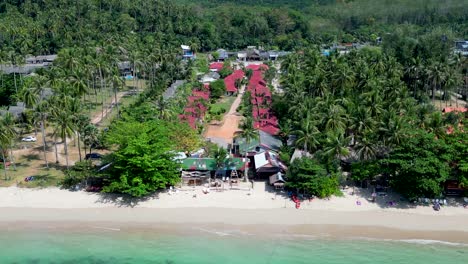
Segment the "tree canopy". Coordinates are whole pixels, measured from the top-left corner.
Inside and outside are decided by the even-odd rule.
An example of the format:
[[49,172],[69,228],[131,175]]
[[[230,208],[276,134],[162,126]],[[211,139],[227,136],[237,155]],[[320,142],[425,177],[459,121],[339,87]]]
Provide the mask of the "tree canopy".
[[107,140],[109,144],[116,145],[117,149],[112,155],[112,168],[109,174],[110,184],[103,189],[104,192],[111,192],[124,193],[136,197],[141,197],[149,194],[159,189],[163,189],[170,185],[174,185],[180,180],[179,173],[179,166],[174,160],[174,151],[175,145],[171,137],[173,133],[170,129],[171,124],[163,121],[151,121],[146,123],[132,122],[118,122],[112,127],[107,136]]

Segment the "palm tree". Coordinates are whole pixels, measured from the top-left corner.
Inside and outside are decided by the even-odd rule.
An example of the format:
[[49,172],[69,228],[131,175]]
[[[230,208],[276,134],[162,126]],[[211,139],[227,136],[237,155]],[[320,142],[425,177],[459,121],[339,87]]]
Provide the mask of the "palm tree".
[[349,138],[345,137],[343,133],[339,133],[333,132],[335,133],[329,133],[327,136],[326,140],[326,144],[323,150],[323,151],[329,162],[333,160],[348,156],[350,152],[348,148],[349,142]]
[[426,72],[428,79],[428,80],[432,87],[432,96],[433,104],[435,101],[435,95],[436,91],[440,86],[443,82],[445,78],[444,73],[444,65],[440,62],[433,62],[427,67]]
[[54,137],[59,136],[63,140],[66,159],[66,163],[67,169],[69,166],[68,153],[67,138],[73,136],[76,126],[76,117],[79,112],[79,100],[72,98],[68,96],[65,96],[59,100],[61,100],[57,106],[52,109],[52,119],[55,125]]
[[371,133],[372,132],[366,132],[360,137],[356,139],[357,143],[355,147],[356,152],[360,160],[370,160],[375,158],[377,154],[377,151],[375,143],[370,139]]
[[83,130],[83,140],[85,145],[89,146],[89,153],[93,152],[92,151],[92,147],[96,145],[99,141],[98,134],[99,136],[99,131],[97,127],[91,124],[88,124]]
[[[236,137],[241,138],[245,140],[247,146],[253,141],[251,140],[255,140],[259,139],[259,134],[257,130],[253,127],[253,120],[250,118],[246,118],[241,125],[241,127],[242,131],[238,132],[236,136]],[[248,181],[248,168],[244,168],[244,181]],[[245,159],[247,159],[247,152],[248,150],[246,148],[245,153]]]
[[294,131],[294,134],[297,136],[296,145],[300,146],[304,151],[312,152],[315,150],[319,143],[318,138],[320,134],[320,132],[313,121],[312,121],[308,111],[307,116],[307,117],[302,120],[299,130]]
[[13,140],[16,134],[17,134],[15,128],[15,119],[11,113],[10,112],[6,112],[3,118],[4,127],[3,129],[7,130],[7,134],[10,135],[11,135],[9,147],[10,149],[10,156],[11,162],[13,165],[14,170],[16,170],[16,166],[13,151]]
[[157,101],[156,103],[152,103],[156,106],[157,115],[158,119],[166,120],[170,120],[174,114],[174,113],[170,107],[170,103],[167,101],[161,96],[160,96]]
[[90,118],[86,115],[80,114],[76,116],[75,117],[76,130],[75,132],[77,136],[77,140],[78,144],[77,143],[79,158],[79,160],[82,161],[81,148],[81,143],[80,145],[82,135],[84,134],[84,130],[90,122]]
[[118,117],[120,117],[119,103],[118,100],[117,95],[117,91],[124,86],[125,83],[122,77],[120,77],[119,73],[115,71],[114,71],[112,76],[111,77],[111,81],[114,94],[114,102],[117,108]]
[[41,131],[42,135],[44,160],[46,165],[46,168],[49,168],[47,157],[47,147],[45,129],[46,124],[45,123],[47,119],[48,115],[49,106],[48,101],[41,101],[36,107],[35,111],[38,116],[40,120]]
[[3,164],[4,170],[4,179],[8,181],[7,171],[6,166],[7,168],[7,164],[5,155],[7,152],[9,147],[11,147],[11,142],[15,135],[15,131],[14,131],[13,127],[11,127],[8,121],[6,123],[4,118],[0,118],[0,151],[2,155]]

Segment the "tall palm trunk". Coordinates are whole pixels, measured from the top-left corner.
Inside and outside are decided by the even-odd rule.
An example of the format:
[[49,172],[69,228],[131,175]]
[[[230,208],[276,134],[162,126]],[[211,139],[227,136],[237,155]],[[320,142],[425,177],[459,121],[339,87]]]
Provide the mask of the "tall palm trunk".
[[81,150],[80,137],[80,133],[77,132],[77,137],[78,149],[80,163],[82,160]]
[[104,103],[103,86],[104,86],[103,83],[103,76],[102,72],[101,67],[99,67],[100,81],[101,98],[102,109],[101,112],[101,121],[104,117]]
[[41,122],[41,129],[43,145],[43,149],[44,159],[46,164],[46,168],[49,168],[48,161],[47,162],[47,157],[46,148],[47,148],[45,135],[44,122],[45,122],[44,119]]
[[18,91],[16,77],[16,73],[13,73],[14,79],[14,83],[16,95],[17,93],[18,95]]
[[67,143],[67,138],[65,135],[63,139],[64,141],[64,149],[65,151],[66,165],[67,170],[69,167],[68,152]]
[[5,181],[8,180],[7,173],[6,165],[6,161],[5,157],[4,150],[2,147],[0,150],[2,154],[3,165],[4,171],[4,179]]
[[117,110],[117,117],[120,118],[120,114],[119,105],[117,98],[117,89],[114,88],[114,99]]
[[57,141],[57,137],[54,133],[54,146],[55,150],[56,164],[57,164],[59,163],[58,156]]
[[133,82],[134,90],[135,92],[137,88],[136,75],[136,64],[134,60],[133,64],[134,68],[133,66]]
[[14,170],[16,171],[16,166],[14,157],[13,152],[13,144],[14,143],[10,142],[10,156],[11,162],[13,165]]

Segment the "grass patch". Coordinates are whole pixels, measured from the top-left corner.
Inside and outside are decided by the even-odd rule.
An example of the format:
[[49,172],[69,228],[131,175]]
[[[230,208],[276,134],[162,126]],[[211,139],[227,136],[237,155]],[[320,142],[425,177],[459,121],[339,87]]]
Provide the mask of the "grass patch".
[[[112,122],[117,116],[117,107],[113,107],[112,109],[104,119],[98,125],[98,127],[104,127],[102,128],[109,127]],[[119,102],[119,109],[122,109],[128,106],[135,101],[138,97],[139,96],[125,96],[121,98]]]
[[213,113],[223,112],[226,113],[230,110],[231,105],[232,105],[236,98],[235,96],[223,96],[214,104],[210,105],[210,112]]
[[[7,187],[16,185],[19,187],[25,187],[29,188],[42,187],[58,186],[59,182],[64,178],[64,173],[60,168],[56,168],[52,167],[48,169],[44,168],[39,169],[30,167],[29,164],[19,163],[18,162],[16,172],[11,165],[7,170],[7,174],[8,178],[5,181],[3,167],[2,170],[0,180],[0,187]],[[31,181],[25,182],[25,177],[31,177],[35,178]]]

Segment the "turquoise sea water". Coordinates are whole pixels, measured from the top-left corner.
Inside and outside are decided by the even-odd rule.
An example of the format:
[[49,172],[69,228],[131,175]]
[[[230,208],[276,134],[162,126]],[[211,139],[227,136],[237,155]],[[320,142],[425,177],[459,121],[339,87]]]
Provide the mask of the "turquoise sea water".
[[60,232],[32,231],[25,232],[21,231],[0,231],[0,264],[13,263],[111,263],[115,264],[126,263],[157,263],[166,264],[201,263],[205,264],[212,263],[232,264],[243,263],[270,263],[293,264],[297,263],[342,264],[362,264],[371,263],[388,264],[419,264],[464,264],[468,263],[468,249],[467,245],[431,243],[418,241],[349,240],[313,239],[315,238],[277,236],[257,238],[249,235],[226,236],[208,235],[184,235],[152,234],[144,232],[136,233],[112,232],[84,233],[76,232]]

